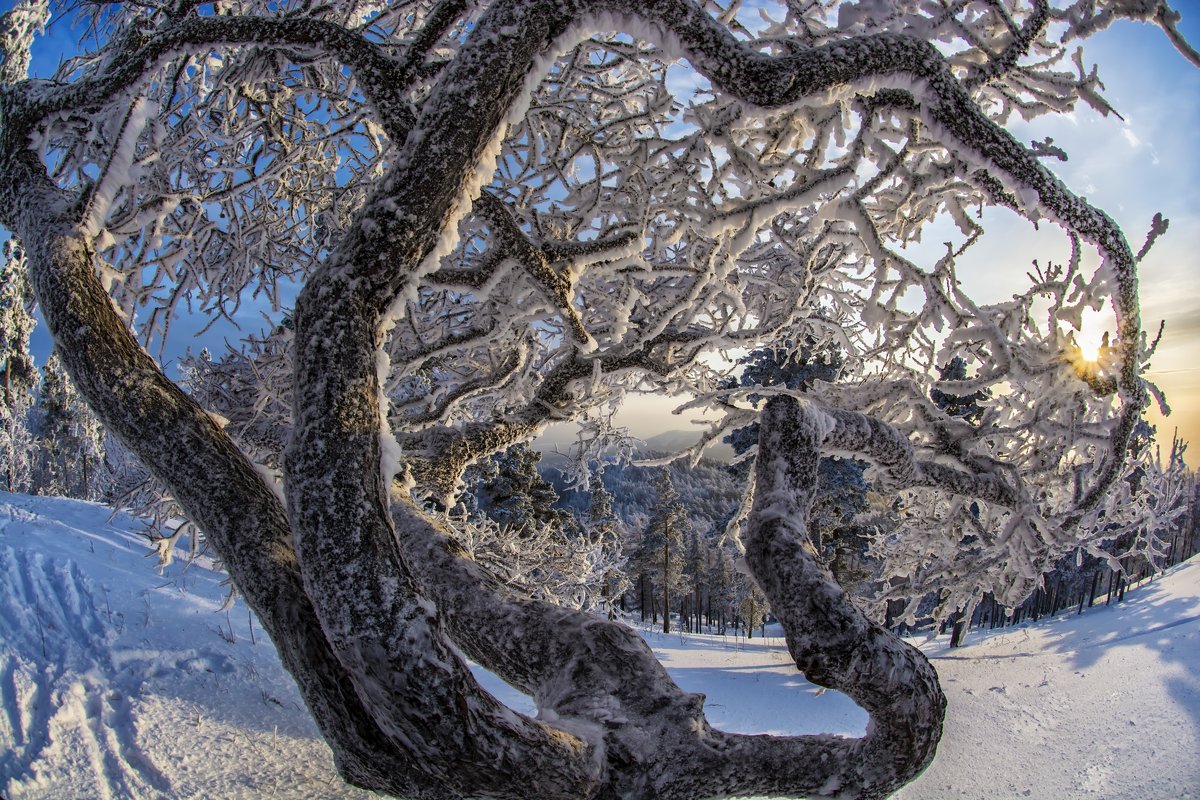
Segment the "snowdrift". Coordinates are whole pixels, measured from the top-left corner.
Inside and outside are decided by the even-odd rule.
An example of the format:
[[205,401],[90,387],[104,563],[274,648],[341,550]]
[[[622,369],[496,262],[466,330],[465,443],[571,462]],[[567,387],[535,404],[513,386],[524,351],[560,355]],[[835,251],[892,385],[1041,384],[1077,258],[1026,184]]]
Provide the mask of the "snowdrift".
[[[334,772],[331,757],[259,626],[239,601],[225,609],[228,588],[209,559],[180,560],[159,571],[138,520],[93,503],[0,493],[0,795],[9,800],[45,798],[355,798],[373,796],[344,785]],[[942,639],[922,643],[936,665],[950,702],[945,737],[932,768],[896,797],[911,800],[950,798],[1106,798],[1114,800],[1200,800],[1200,563],[1191,562],[1127,596],[1124,604],[985,636],[951,652]],[[849,699],[806,683],[788,660],[781,640],[646,633],[648,641],[684,690],[706,693],[708,718],[718,727],[741,732],[862,734],[867,718]],[[516,709],[533,714],[532,701],[483,672],[485,684]]]

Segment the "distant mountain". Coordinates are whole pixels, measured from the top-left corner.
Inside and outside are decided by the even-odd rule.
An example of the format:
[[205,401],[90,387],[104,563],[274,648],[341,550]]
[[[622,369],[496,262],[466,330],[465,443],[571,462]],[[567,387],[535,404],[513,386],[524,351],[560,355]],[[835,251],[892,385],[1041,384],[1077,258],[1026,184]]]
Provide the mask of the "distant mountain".
[[[701,438],[702,432],[695,430],[670,430],[644,440],[644,450],[666,453],[678,452],[695,444]],[[704,458],[723,463],[729,462],[735,456],[732,448],[725,442],[719,441],[709,445],[704,452]]]
[[[531,446],[543,454],[542,465],[554,466],[562,462],[564,454],[568,453],[576,442],[577,426],[564,424],[557,424],[549,427]],[[651,455],[674,453],[694,445],[701,437],[701,431],[694,430],[673,430],[665,431],[643,440],[637,451],[639,456],[644,457]],[[733,459],[734,453],[731,447],[723,442],[717,442],[708,446],[704,453],[704,458],[721,463],[726,463]]]

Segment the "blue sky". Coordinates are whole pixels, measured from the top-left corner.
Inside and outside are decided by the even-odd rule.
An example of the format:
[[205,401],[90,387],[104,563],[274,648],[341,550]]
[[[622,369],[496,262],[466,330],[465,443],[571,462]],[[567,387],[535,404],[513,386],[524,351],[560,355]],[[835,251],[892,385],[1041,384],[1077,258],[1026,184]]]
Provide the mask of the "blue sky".
[[[1121,225],[1135,250],[1140,248],[1155,212],[1170,219],[1170,229],[1140,266],[1143,327],[1153,332],[1165,320],[1165,333],[1157,355],[1152,359],[1149,377],[1164,390],[1174,411],[1168,420],[1153,410],[1148,416],[1159,429],[1159,439],[1169,443],[1174,427],[1196,445],[1188,460],[1193,467],[1200,466],[1200,162],[1195,131],[1200,130],[1200,72],[1175,51],[1156,27],[1122,22],[1085,44],[1086,63],[1099,62],[1106,97],[1123,118],[1104,117],[1085,107],[1068,116],[1012,126],[1015,134],[1025,141],[1051,136],[1070,156],[1068,162],[1049,162],[1066,184],[1111,215]],[[1052,230],[1037,231],[1007,212],[997,211],[986,240],[973,256],[984,274],[1026,268],[1032,259],[1063,261],[1067,251],[1061,236]],[[1200,41],[1200,13],[1194,13],[1181,28],[1193,43]]]
[[[1187,458],[1193,468],[1200,467],[1200,161],[1196,131],[1200,129],[1200,72],[1173,49],[1159,28],[1122,21],[1084,44],[1085,64],[1099,63],[1104,95],[1123,118],[1102,116],[1084,105],[1070,115],[1011,124],[1009,129],[1025,143],[1050,137],[1069,154],[1068,162],[1045,161],[1068,186],[1108,213],[1122,226],[1135,251],[1140,248],[1154,215],[1160,212],[1170,220],[1170,227],[1141,265],[1141,291],[1144,327],[1152,332],[1165,320],[1165,334],[1148,376],[1165,391],[1173,412],[1168,419],[1152,408],[1148,416],[1167,446],[1177,426],[1184,439],[1197,443]],[[978,299],[1003,300],[1023,285],[1032,261],[1064,263],[1070,248],[1061,230],[1044,224],[1039,229],[1005,209],[988,209],[982,222],[988,233],[957,264],[965,286]],[[666,428],[687,427],[681,418],[663,419],[680,401],[669,398],[641,401],[617,418],[639,436],[648,437]],[[948,219],[942,236],[932,229],[914,253],[931,261],[945,253],[941,241],[959,237]],[[1200,42],[1200,7],[1179,27],[1194,45]],[[1097,339],[1112,310],[1085,320],[1084,338]]]
[[[1145,328],[1155,330],[1160,319],[1168,325],[1158,355],[1153,359],[1150,377],[1164,389],[1175,412],[1166,420],[1153,410],[1150,415],[1165,440],[1177,425],[1186,439],[1197,443],[1188,462],[1200,467],[1200,255],[1200,162],[1195,131],[1200,130],[1200,70],[1189,65],[1153,26],[1123,22],[1103,32],[1085,44],[1085,64],[1099,63],[1106,97],[1125,119],[1105,118],[1085,106],[1069,116],[1012,125],[1013,133],[1026,142],[1049,136],[1071,156],[1067,162],[1047,162],[1068,185],[1116,218],[1137,250],[1156,211],[1171,219],[1171,229],[1142,264],[1141,283]],[[1063,261],[1066,255],[1065,237],[1044,225],[1040,231],[1005,210],[990,210],[983,220],[988,233],[960,264],[960,273],[973,291],[1002,296],[1009,290],[1007,276],[1023,276],[1033,259]],[[79,48],[79,34],[58,18],[34,50],[34,74],[50,75],[63,55]],[[665,398],[636,404],[620,417],[636,435],[649,436],[666,429],[685,427],[683,420],[663,416],[678,401]],[[246,309],[243,332],[224,322],[213,327],[201,342],[216,351],[262,325],[256,310]],[[177,319],[164,357],[169,362],[197,343],[194,337],[206,319]],[[1180,29],[1195,44],[1200,42],[1200,9],[1191,8]],[[41,357],[50,347],[44,326],[35,331],[35,349]],[[940,237],[929,236],[931,258],[940,255]],[[2,1],[0,10],[12,7],[11,0]]]

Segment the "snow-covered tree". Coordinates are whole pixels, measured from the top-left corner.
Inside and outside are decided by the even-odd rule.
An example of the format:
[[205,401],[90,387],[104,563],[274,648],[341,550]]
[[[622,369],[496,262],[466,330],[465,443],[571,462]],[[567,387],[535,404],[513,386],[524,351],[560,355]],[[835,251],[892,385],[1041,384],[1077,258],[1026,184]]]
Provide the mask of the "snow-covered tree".
[[[957,609],[985,590],[1007,603],[1028,594],[1042,569],[1120,515],[1132,432],[1153,392],[1141,374],[1153,346],[1142,334],[1135,268],[1165,222],[1136,251],[1113,221],[1054,175],[1049,143],[1022,143],[1003,127],[1011,118],[1108,108],[1077,41],[1121,18],[1151,22],[1196,63],[1166,2],[1087,0],[930,3],[913,0],[747,3],[700,0],[420,0],[314,4],[298,0],[77,4],[97,49],[66,61],[53,80],[25,79],[30,38],[44,19],[45,0],[26,0],[0,36],[0,220],[25,247],[34,293],[68,372],[107,427],[143,460],[203,531],[275,642],[348,781],[403,797],[697,797],[732,794],[884,796],[928,764],[940,736],[944,700],[928,662],[857,612],[818,560],[808,529],[819,456],[833,451],[873,462],[872,485],[945,512],[936,527],[898,525],[884,574],[913,567]],[[467,466],[535,436],[546,424],[610,406],[631,391],[689,392],[709,416],[706,442],[759,421],[752,502],[745,503],[744,559],[785,630],[791,655],[810,680],[849,693],[873,718],[863,739],[751,737],[713,730],[697,697],[679,690],[637,636],[620,625],[528,598],[479,569],[452,539],[451,503]],[[213,416],[170,381],[152,357],[178,310],[230,317],[254,302],[271,318],[269,333],[238,360],[239,414]],[[1062,230],[1073,254],[995,302],[966,294],[958,257],[982,239],[977,208],[996,205]],[[847,355],[841,381],[808,390],[722,388],[723,352],[809,338],[835,340]],[[480,661],[543,705],[537,720],[512,713],[475,684],[461,654]],[[1103,364],[1083,365],[1070,333],[1087,307],[1112,309],[1113,335]],[[945,213],[960,229],[935,263],[916,263],[905,248]],[[979,426],[948,414],[929,398],[932,385],[957,396],[992,390]],[[967,381],[938,381],[935,366],[967,353],[983,367]],[[975,539],[947,534],[970,503],[980,508]],[[246,429],[270,434],[243,444]]]
[[0,383],[3,393],[3,403],[0,409],[0,451],[4,458],[3,488],[9,492],[29,491],[32,472],[33,441],[29,425],[29,414],[40,377],[30,349],[30,338],[35,322],[28,308],[32,299],[20,251],[8,240],[3,244],[4,250],[0,262]]
[[509,529],[516,536],[523,536],[535,526],[567,527],[574,521],[570,513],[556,507],[558,495],[553,486],[539,474],[537,467],[542,455],[525,444],[514,445],[484,461],[468,472],[469,483],[473,483],[479,510],[502,527]]
[[568,609],[586,611],[607,617],[608,606],[603,597],[611,562],[602,548],[565,535],[562,526],[532,521],[515,535],[513,529],[481,514],[459,516],[454,513],[452,533],[455,545],[476,564],[504,586],[529,597]]
[[0,15],[0,84],[10,84],[27,78],[30,64],[30,47],[35,35],[44,32],[44,27],[50,16],[49,3],[45,0],[18,0],[10,11]]
[[[862,477],[867,464],[851,459],[825,457],[819,462],[818,489],[810,522],[810,533],[817,549],[843,588],[862,583],[868,576],[860,569],[867,546],[866,531],[853,524],[854,517],[867,508],[867,486]],[[752,391],[748,399],[756,403],[762,399],[754,390],[758,387],[781,387],[804,393],[815,387],[817,381],[831,383],[837,381],[845,360],[842,351],[830,342],[819,342],[809,337],[798,344],[788,343],[753,350],[738,362],[744,366],[736,381],[728,384]],[[759,436],[758,424],[751,424],[732,432],[727,440],[738,455],[756,446]]]
[[[948,414],[972,424],[978,425],[983,417],[985,403],[989,395],[987,391],[982,390],[963,395],[953,394],[934,386],[930,391],[930,397],[936,405]],[[961,356],[955,356],[946,364],[938,367],[939,376],[942,383],[968,381],[967,360]]]
[[643,619],[647,600],[657,609],[660,596],[664,633],[671,633],[671,603],[679,601],[680,594],[691,589],[685,580],[685,543],[690,532],[686,512],[673,485],[670,472],[663,468],[654,481],[655,506],[633,557],[640,574],[639,580],[645,584],[648,579],[649,596],[643,593]]
[[611,502],[606,516],[592,516],[583,530],[575,514],[556,505],[559,498],[555,488],[536,469],[541,455],[526,444],[517,444],[469,468],[464,477],[467,488],[460,497],[460,507],[466,516],[451,532],[472,559],[505,584],[555,604],[611,616],[614,590],[621,588],[619,523],[611,513]]
[[34,426],[38,456],[33,484],[38,493],[60,495],[85,499],[99,498],[106,477],[104,431],[100,421],[79,395],[56,352],[51,354],[42,371],[42,380],[38,391]]
[[584,534],[591,545],[596,548],[602,563],[601,608],[609,619],[615,619],[617,607],[622,605],[622,598],[631,585],[626,569],[626,558],[624,551],[626,532],[622,523],[614,512],[611,494],[605,488],[603,480],[603,467],[592,483],[589,505],[584,520]]

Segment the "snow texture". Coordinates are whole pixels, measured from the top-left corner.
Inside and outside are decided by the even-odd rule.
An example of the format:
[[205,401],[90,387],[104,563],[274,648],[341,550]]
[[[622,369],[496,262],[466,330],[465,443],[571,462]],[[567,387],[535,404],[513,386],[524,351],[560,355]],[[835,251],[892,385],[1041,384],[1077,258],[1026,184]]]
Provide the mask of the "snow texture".
[[[0,795],[13,800],[44,798],[362,798],[373,796],[343,784],[334,772],[331,757],[257,623],[251,623],[240,601],[224,614],[222,577],[205,557],[154,573],[138,520],[92,503],[0,493]],[[1192,667],[1200,658],[1200,563],[1193,561],[1128,594],[1125,603],[970,639],[965,647],[949,650],[944,637],[922,643],[950,697],[945,736],[932,766],[896,800],[1052,797],[1067,800],[1197,800],[1200,783],[1200,681]],[[705,711],[715,727],[741,733],[862,735],[867,716],[840,693],[819,691],[795,672],[776,627],[768,626],[766,639],[642,633],[683,690],[706,694]],[[533,701],[482,670],[476,671],[488,689],[517,711],[533,713]]]

